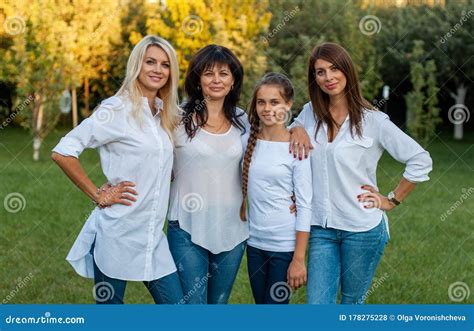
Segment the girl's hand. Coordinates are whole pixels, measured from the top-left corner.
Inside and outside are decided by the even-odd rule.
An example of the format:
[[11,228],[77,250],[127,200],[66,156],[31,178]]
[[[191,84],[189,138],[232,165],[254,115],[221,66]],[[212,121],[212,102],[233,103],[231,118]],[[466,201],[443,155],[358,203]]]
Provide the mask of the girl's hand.
[[295,214],[296,216],[297,212],[296,201],[296,199],[294,192],[293,195],[291,197],[292,202],[293,202],[290,206],[290,208],[289,206],[290,212],[291,214]]
[[309,152],[313,147],[311,143],[310,138],[306,131],[303,127],[295,127],[290,130],[291,137],[290,135],[290,141],[289,152],[294,154],[293,155],[295,159],[298,156],[301,161],[303,157],[307,159]]
[[108,183],[103,185],[98,191],[96,202],[100,209],[112,206],[114,204],[121,204],[131,206],[133,201],[134,202],[138,200],[132,195],[138,195],[138,193],[131,187],[135,187],[135,183],[127,181],[123,181],[114,186]]
[[375,188],[369,185],[364,185],[360,187],[365,190],[369,191],[368,193],[364,193],[357,196],[359,203],[365,203],[363,207],[367,209],[378,208],[384,211],[389,211],[395,207],[393,203],[388,200],[388,198],[379,193]]
[[288,285],[295,289],[296,289],[302,286],[306,285],[307,279],[307,272],[305,263],[304,259],[298,260],[300,259],[293,259],[289,266],[287,273]]

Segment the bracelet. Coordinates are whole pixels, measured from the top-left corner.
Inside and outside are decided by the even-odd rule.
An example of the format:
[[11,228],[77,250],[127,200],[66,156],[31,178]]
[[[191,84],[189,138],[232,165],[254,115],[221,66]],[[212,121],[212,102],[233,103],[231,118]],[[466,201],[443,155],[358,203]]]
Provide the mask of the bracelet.
[[100,203],[98,201],[99,196],[100,198],[100,193],[101,189],[99,188],[97,188],[95,195],[95,199],[92,199],[93,204],[96,206],[101,207]]
[[102,204],[98,202],[98,198],[100,197],[100,192],[107,190],[103,187],[109,183],[105,184],[101,187],[96,189],[96,199],[92,199],[94,205],[100,208],[102,208],[106,207]]

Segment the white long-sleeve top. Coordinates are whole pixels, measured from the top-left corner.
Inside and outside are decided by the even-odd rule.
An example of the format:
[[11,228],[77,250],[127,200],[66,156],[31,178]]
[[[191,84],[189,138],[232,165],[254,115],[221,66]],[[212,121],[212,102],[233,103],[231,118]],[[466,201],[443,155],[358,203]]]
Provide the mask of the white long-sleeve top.
[[238,109],[238,114],[243,113],[242,120],[246,128],[246,132],[243,136],[241,130],[232,125],[226,134],[213,134],[200,127],[192,140],[188,138],[184,126],[180,125],[174,132],[175,156],[173,170],[175,178],[171,185],[170,205],[168,215],[168,220],[178,220],[181,228],[190,234],[192,242],[216,254],[233,249],[248,238],[248,225],[240,220],[239,213],[242,200],[241,185],[241,172],[240,165],[246,145],[250,128],[247,117],[243,110]]
[[327,137],[327,126],[322,124],[315,139],[316,126],[317,122],[310,103],[306,103],[296,120],[291,126],[303,126],[311,138],[314,149],[311,153],[311,161],[313,181],[313,210],[312,225],[316,225],[343,230],[357,232],[367,231],[378,225],[384,214],[382,210],[376,208],[368,209],[364,208],[364,204],[358,202],[357,195],[368,192],[361,189],[361,185],[370,185],[377,188],[376,172],[379,159],[385,150],[396,160],[406,164],[403,177],[409,181],[416,183],[429,180],[428,174],[432,169],[432,161],[428,152],[423,149],[419,144],[390,121],[388,115],[380,111],[364,110],[362,124],[362,138],[351,134],[349,128],[349,118],[347,117],[333,142],[329,143]]
[[[294,158],[289,152],[289,143],[268,141],[258,139],[252,157],[249,169],[248,186],[248,216],[250,228],[248,245],[264,250],[278,252],[289,252],[294,251],[296,242],[296,231],[309,232],[311,223],[312,179],[310,159],[299,160]],[[293,203],[291,199],[293,192],[295,193],[297,210],[297,215],[290,213],[290,207]]]
[[[91,214],[67,256],[67,260],[82,277],[94,278],[93,257],[89,252],[95,239],[94,257],[99,269],[107,276],[121,280],[149,281],[158,279],[176,271],[176,267],[170,252],[167,240],[163,228],[168,205],[173,154],[172,142],[160,124],[159,112],[153,117],[146,98],[143,98],[143,123],[142,127],[130,116],[131,104],[126,98],[114,96],[103,101],[97,110],[63,138],[53,151],[66,156],[78,157],[85,148],[96,148],[99,153],[102,170],[109,183],[114,185],[122,181],[131,181],[137,185],[133,188],[138,192],[137,201],[130,206],[115,204],[108,208],[102,209],[96,208]],[[162,110],[162,101],[156,97],[155,102],[158,109]]]

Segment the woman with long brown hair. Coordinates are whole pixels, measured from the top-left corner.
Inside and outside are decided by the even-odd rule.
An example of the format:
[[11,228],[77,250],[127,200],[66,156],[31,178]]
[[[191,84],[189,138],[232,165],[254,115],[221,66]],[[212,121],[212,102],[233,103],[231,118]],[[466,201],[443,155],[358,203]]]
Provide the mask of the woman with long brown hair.
[[[340,288],[341,294],[341,303],[363,303],[388,239],[388,220],[385,213],[401,203],[415,187],[417,183],[429,180],[428,175],[432,168],[432,161],[428,153],[415,141],[396,126],[385,113],[379,111],[363,98],[354,65],[350,56],[344,48],[335,43],[324,43],[314,48],[309,61],[308,82],[310,102],[305,105],[292,127],[291,147],[293,151],[309,151],[312,147],[311,158],[313,185],[312,217],[308,265],[307,303],[335,303]],[[386,196],[378,192],[376,174],[378,162],[385,149],[397,161],[406,163],[404,174],[397,187]]]

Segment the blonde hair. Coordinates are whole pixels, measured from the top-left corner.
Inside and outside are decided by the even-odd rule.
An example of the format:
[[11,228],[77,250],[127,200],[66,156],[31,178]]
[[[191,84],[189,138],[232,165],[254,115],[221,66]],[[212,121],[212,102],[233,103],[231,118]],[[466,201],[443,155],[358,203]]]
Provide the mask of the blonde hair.
[[129,57],[126,72],[126,76],[122,85],[116,94],[126,96],[132,102],[132,110],[131,115],[138,123],[143,124],[143,97],[138,80],[145,54],[147,49],[152,46],[156,46],[160,48],[167,54],[170,64],[170,76],[166,84],[158,92],[158,97],[162,99],[164,104],[160,114],[161,124],[163,128],[172,140],[172,132],[176,126],[178,118],[178,93],[179,71],[178,63],[176,53],[174,49],[170,43],[164,39],[160,37],[152,35],[147,35],[135,45]]

